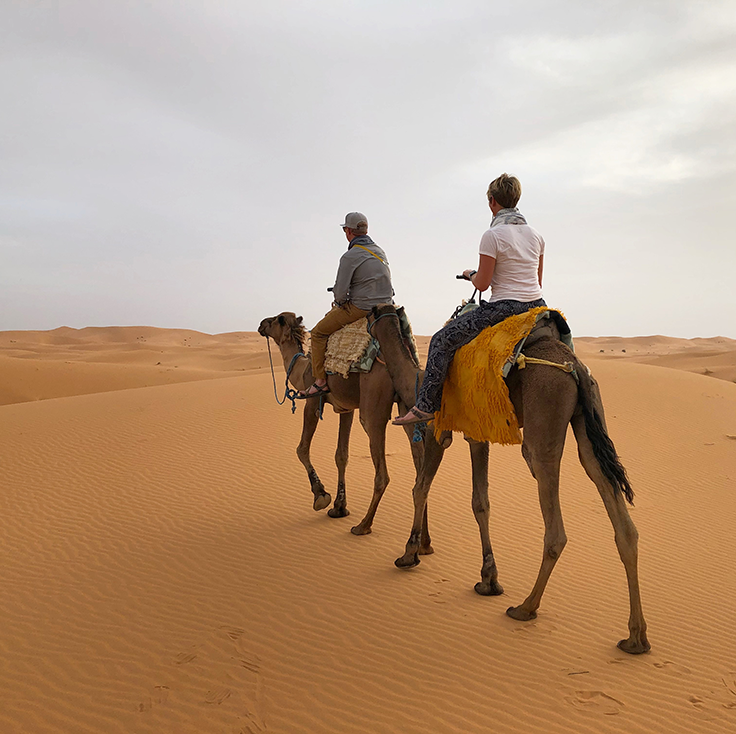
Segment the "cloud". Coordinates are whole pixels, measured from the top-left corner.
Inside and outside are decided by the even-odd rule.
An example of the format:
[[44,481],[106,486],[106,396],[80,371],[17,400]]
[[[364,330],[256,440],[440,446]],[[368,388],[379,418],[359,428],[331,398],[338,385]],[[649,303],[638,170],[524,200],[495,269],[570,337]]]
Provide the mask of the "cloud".
[[[313,324],[330,304],[327,292],[345,243],[337,224],[347,210],[367,211],[373,234],[390,256],[398,298],[417,314],[415,328],[425,334],[439,327],[464,293],[453,274],[476,264],[478,240],[490,217],[483,195],[489,181],[505,169],[522,177],[524,209],[549,241],[548,289],[593,334],[599,322],[632,334],[645,324],[633,317],[680,289],[708,290],[701,309],[724,310],[716,296],[726,267],[734,263],[727,229],[734,197],[734,89],[736,16],[730,4],[614,0],[608,4],[525,2],[505,6],[472,0],[456,2],[274,2],[259,4],[230,1],[133,4],[41,1],[5,3],[0,11],[0,92],[7,112],[0,119],[2,236],[16,243],[1,276],[7,293],[20,281],[24,288],[0,317],[0,328],[50,328],[59,324],[147,322],[216,331],[250,328],[271,311],[298,310]],[[684,191],[698,211],[708,210],[703,271],[676,257],[665,279],[657,266],[670,252],[685,253],[696,232],[679,226]],[[592,303],[584,284],[598,280],[648,282],[627,314]],[[635,263],[605,257],[611,248],[632,246],[647,254]],[[651,330],[685,334],[664,308]],[[564,274],[583,262],[591,277],[569,281]],[[733,322],[725,317],[711,328],[725,332]],[[599,253],[588,244],[591,231],[601,244]]]

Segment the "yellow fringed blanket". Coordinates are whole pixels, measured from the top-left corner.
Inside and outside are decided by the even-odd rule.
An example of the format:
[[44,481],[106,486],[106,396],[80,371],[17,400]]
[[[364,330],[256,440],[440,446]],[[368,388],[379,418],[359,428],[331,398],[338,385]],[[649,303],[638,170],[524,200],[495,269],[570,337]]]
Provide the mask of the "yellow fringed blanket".
[[549,307],[538,307],[522,314],[511,316],[495,326],[486,328],[470,343],[462,347],[456,352],[443,388],[441,410],[435,413],[434,429],[437,439],[443,431],[459,431],[476,440],[504,444],[521,444],[522,438],[514,408],[502,373],[505,362],[511,357],[517,344],[527,337],[542,313],[550,311]]

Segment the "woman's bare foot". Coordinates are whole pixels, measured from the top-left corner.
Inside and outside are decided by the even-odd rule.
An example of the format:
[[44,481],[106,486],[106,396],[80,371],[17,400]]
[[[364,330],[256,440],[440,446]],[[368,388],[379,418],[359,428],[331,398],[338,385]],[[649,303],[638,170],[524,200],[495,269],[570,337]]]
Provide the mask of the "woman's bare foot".
[[305,391],[298,392],[297,398],[304,399],[328,393],[331,391],[327,385],[326,380],[317,380],[312,386]]
[[397,418],[392,421],[392,425],[396,425],[401,426],[430,421],[434,418],[434,413],[426,413],[413,406],[404,416]]

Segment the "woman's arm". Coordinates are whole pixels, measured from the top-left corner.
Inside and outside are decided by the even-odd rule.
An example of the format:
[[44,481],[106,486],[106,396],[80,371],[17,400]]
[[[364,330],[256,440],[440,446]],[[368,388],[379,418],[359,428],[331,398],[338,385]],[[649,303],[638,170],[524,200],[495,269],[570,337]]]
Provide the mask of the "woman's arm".
[[481,254],[478,269],[474,276],[469,274],[473,271],[467,270],[463,272],[466,276],[479,291],[483,292],[490,286],[496,263],[496,258],[486,255]]
[[542,287],[543,270],[544,254],[540,255],[538,270],[538,280],[540,288]]

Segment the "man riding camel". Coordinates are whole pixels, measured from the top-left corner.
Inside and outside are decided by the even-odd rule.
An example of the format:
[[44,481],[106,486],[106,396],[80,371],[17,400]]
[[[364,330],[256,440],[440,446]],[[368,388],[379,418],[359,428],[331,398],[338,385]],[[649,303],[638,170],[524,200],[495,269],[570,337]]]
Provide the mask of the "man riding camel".
[[392,302],[393,291],[389,266],[384,252],[368,235],[368,222],[366,216],[359,212],[351,212],[346,215],[342,228],[349,243],[348,249],[341,257],[335,283],[332,290],[334,299],[333,308],[311,331],[311,353],[314,384],[305,391],[299,393],[298,398],[308,398],[329,392],[324,365],[325,354],[329,336],[344,326],[365,317],[373,306]]

